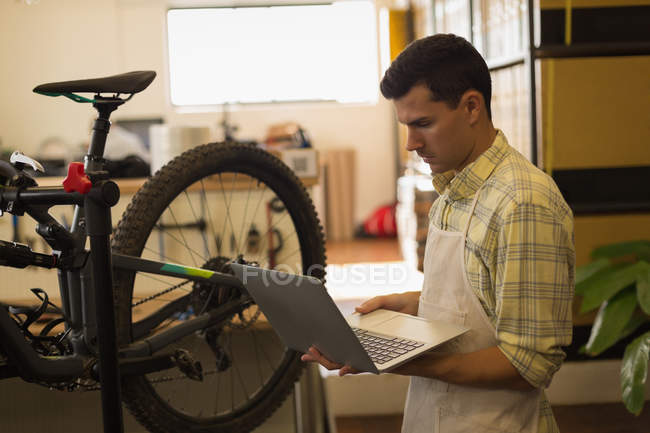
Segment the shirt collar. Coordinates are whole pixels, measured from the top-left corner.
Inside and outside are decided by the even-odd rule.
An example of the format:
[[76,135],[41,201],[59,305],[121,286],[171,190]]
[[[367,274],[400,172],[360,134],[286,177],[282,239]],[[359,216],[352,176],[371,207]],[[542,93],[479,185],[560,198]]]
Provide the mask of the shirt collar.
[[432,181],[435,189],[441,194],[448,188],[449,189],[448,196],[450,200],[458,200],[464,198],[472,197],[494,170],[498,164],[502,161],[509,149],[506,137],[500,130],[497,130],[497,134],[494,141],[491,146],[474,161],[463,168],[460,172],[454,175],[453,169],[441,174],[434,175]]

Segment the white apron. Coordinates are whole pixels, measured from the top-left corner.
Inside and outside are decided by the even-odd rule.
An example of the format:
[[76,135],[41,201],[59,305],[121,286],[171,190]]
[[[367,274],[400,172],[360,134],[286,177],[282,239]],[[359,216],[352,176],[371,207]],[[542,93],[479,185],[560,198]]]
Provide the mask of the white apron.
[[[516,432],[533,433],[537,432],[541,391],[490,390],[450,384],[438,380],[412,376],[406,402],[402,433],[462,433],[487,432],[511,433]],[[441,353],[469,353],[497,345],[496,331],[471,287],[466,273],[464,252],[467,233],[476,205],[479,193],[477,192],[471,207],[469,218],[463,232],[447,232],[436,228],[430,219],[424,262],[424,283],[419,303],[418,316],[464,325],[471,329],[466,334],[435,349]]]

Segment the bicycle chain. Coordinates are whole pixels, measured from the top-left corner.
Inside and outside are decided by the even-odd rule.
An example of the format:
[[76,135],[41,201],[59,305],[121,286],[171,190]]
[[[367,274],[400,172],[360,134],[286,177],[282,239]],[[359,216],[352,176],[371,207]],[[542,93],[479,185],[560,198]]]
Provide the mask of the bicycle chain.
[[137,302],[132,304],[132,308],[140,305],[146,302],[148,302],[159,297],[179,288],[191,282],[191,280],[187,280],[174,286],[172,286],[158,293],[145,298]]
[[[132,307],[136,307],[173,291],[185,285],[189,284],[192,280],[186,280],[186,281],[170,287],[158,293],[142,299],[137,302],[132,304]],[[258,308],[254,315],[248,320],[244,319],[243,315],[239,312],[238,316],[241,322],[240,324],[235,324],[231,321],[226,325],[234,329],[243,329],[253,324],[259,317],[262,311]],[[147,379],[150,384],[161,383],[182,379],[188,379],[187,375],[179,375],[177,376],[165,376],[154,379]],[[101,385],[97,383],[93,385],[86,385],[78,381],[73,384],[81,391],[96,391],[101,389]],[[217,369],[202,372],[205,377],[219,372]]]

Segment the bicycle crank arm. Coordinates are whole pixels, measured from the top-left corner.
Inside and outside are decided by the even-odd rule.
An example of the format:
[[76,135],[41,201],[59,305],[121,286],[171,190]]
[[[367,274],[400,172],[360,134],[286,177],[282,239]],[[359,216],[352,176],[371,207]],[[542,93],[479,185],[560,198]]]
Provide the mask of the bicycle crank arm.
[[119,351],[119,358],[147,357],[190,334],[205,328],[220,325],[232,316],[253,302],[252,299],[244,300],[240,298],[225,303],[215,309],[170,328],[143,340],[137,341]]
[[[190,379],[199,381],[203,381],[202,368],[200,362],[196,361],[188,351],[181,349],[176,349],[174,353],[164,353],[141,358],[129,358],[119,360],[119,367],[121,376],[142,375],[167,370],[176,367]],[[93,374],[98,376],[97,368],[93,368]]]
[[176,366],[175,360],[173,354],[166,353],[140,358],[128,358],[119,360],[119,368],[121,376],[138,375],[142,375],[172,368]]

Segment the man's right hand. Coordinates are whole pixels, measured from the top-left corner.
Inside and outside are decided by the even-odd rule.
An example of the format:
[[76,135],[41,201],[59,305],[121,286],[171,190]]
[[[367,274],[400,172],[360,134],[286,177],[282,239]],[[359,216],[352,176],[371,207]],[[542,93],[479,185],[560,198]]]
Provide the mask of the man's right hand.
[[362,314],[366,314],[381,308],[416,316],[418,311],[418,306],[420,294],[422,292],[417,291],[413,292],[409,292],[379,296],[372,298],[355,308],[355,311]]

